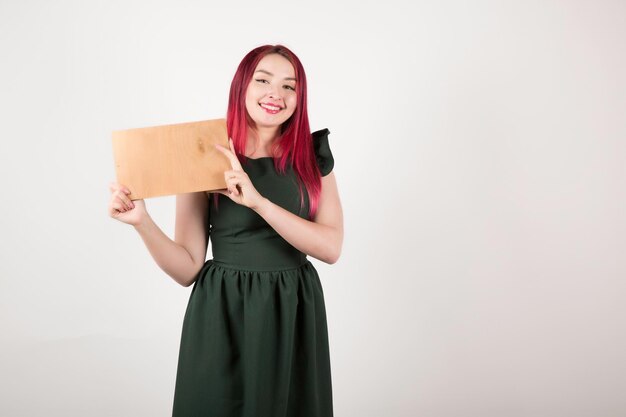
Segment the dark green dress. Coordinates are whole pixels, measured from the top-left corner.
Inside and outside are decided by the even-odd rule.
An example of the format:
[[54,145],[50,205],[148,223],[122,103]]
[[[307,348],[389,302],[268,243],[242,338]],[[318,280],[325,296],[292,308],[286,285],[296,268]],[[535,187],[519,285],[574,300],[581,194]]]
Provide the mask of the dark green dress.
[[[194,284],[184,318],[178,363],[173,408],[173,417],[333,417],[331,373],[328,336],[323,289],[316,270],[305,254],[290,245],[256,212],[220,194],[217,211],[212,200],[217,195],[212,193],[209,203],[210,234],[213,256],[201,269]],[[309,209],[308,194],[304,192],[304,209],[300,211],[300,195],[293,170],[289,167],[285,176],[275,170],[272,156],[249,160],[242,166],[259,193],[274,203],[305,219]],[[328,143],[328,128],[312,133],[317,162],[323,177],[332,171],[334,163]]]

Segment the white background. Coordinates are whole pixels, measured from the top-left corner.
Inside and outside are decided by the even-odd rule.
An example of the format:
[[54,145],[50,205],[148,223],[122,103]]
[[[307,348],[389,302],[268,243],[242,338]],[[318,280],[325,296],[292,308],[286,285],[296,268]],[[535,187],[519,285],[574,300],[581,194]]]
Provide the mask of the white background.
[[[332,266],[313,259],[324,285],[328,318],[335,416],[530,417],[626,416],[626,282],[625,159],[626,117],[626,3],[619,1],[402,1],[300,2],[118,1],[0,1],[0,6],[0,176],[2,183],[0,213],[0,416],[168,416],[171,412],[181,326],[191,288],[181,287],[157,267],[134,229],[107,216],[108,183],[114,180],[111,130],[225,117],[229,85],[239,62],[249,50],[266,43],[282,43],[298,54],[307,72],[311,129],[328,128],[345,218],[343,256]],[[175,197],[147,199],[148,210],[164,231],[173,238]]]

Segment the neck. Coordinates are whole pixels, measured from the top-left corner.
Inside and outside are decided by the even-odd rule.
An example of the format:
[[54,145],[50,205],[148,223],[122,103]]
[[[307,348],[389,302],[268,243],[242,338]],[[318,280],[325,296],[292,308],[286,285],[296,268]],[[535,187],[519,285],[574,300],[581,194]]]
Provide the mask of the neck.
[[261,153],[269,153],[272,145],[275,140],[279,135],[280,127],[258,127],[250,129],[248,140],[249,149],[254,149],[254,154]]

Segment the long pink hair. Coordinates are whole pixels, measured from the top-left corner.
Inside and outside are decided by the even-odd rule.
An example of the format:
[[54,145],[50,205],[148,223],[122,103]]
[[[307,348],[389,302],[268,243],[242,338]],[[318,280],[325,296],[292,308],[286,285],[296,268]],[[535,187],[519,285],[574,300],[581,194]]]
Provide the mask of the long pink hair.
[[[287,163],[291,164],[298,179],[300,194],[300,211],[304,205],[303,184],[309,196],[309,220],[313,219],[317,211],[321,189],[321,176],[314,151],[308,117],[307,106],[307,87],[305,71],[298,57],[287,47],[280,45],[266,45],[255,48],[246,55],[239,65],[231,84],[227,114],[227,129],[229,137],[232,138],[236,153],[243,166],[247,159],[245,153],[248,131],[253,122],[247,111],[245,101],[247,89],[257,65],[266,55],[274,53],[279,54],[287,59],[293,66],[295,71],[297,104],[294,112],[290,118],[281,125],[280,134],[275,143],[273,151],[280,149],[281,157],[274,157],[274,166],[281,175],[285,174]],[[219,193],[213,193],[216,209]]]

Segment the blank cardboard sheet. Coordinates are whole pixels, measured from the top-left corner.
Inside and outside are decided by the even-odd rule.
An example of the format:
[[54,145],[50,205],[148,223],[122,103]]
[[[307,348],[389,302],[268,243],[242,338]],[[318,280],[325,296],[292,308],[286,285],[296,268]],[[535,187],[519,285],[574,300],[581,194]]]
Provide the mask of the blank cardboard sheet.
[[203,191],[212,191],[226,188],[224,171],[231,169],[230,160],[213,145],[218,144],[228,148],[228,138],[225,119],[200,121],[113,131],[112,136],[113,151],[117,182],[129,188],[131,192],[130,199],[136,199]]

